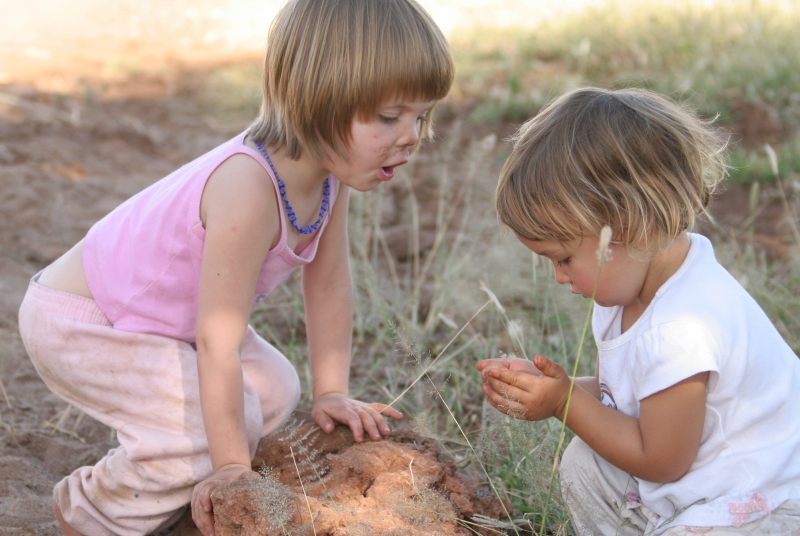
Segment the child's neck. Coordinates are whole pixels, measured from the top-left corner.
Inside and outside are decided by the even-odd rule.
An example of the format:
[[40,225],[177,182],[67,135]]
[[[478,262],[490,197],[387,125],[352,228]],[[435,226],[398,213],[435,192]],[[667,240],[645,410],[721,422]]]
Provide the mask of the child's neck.
[[623,332],[637,320],[652,301],[657,291],[682,265],[689,251],[691,242],[687,233],[683,232],[664,248],[660,250],[651,258],[645,280],[638,298],[634,303],[626,305],[623,312]]
[[270,147],[267,150],[274,166],[281,178],[286,184],[288,189],[299,196],[312,195],[320,189],[324,179],[328,176],[328,172],[319,160],[305,153],[297,160],[291,159],[286,149]]

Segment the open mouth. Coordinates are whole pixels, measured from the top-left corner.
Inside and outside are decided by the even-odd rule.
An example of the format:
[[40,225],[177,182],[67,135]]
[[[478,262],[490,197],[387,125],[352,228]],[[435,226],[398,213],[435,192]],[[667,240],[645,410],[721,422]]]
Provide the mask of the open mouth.
[[380,178],[383,180],[389,180],[394,177],[395,171],[396,166],[386,166],[380,168]]

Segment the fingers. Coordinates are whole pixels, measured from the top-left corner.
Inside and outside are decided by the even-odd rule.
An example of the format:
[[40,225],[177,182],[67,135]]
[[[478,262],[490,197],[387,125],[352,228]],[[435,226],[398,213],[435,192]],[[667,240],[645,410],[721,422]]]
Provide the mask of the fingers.
[[258,473],[251,470],[249,464],[232,463],[218,468],[211,476],[197,484],[193,489],[191,503],[192,519],[203,536],[214,536],[213,505],[211,498],[212,492],[219,486],[225,483],[245,478],[259,477]]
[[376,408],[380,415],[387,416],[401,421],[404,417],[402,413],[393,407],[385,404],[377,403],[371,403],[372,407]]
[[[385,407],[381,404],[366,404],[358,402],[354,406],[354,411],[357,417],[357,421],[352,421],[348,423],[353,431],[354,437],[357,441],[363,440],[363,433],[357,433],[357,429],[367,433],[372,440],[376,441],[390,434],[391,430],[379,410]],[[395,409],[393,413],[400,414]]]
[[214,536],[212,509],[210,497],[210,493],[213,488],[204,481],[197,485],[194,490],[191,505],[193,521],[203,536]]
[[503,357],[486,359],[478,361],[476,365],[477,371],[483,372],[491,368],[498,367],[502,367],[509,368],[510,359],[506,356]]
[[529,373],[514,371],[503,368],[492,368],[487,370],[484,376],[484,382],[491,382],[493,379],[513,387],[521,387],[525,384],[529,383],[533,375]]
[[328,433],[332,432],[335,427],[335,422],[325,411],[321,410],[312,411],[312,416],[317,424],[324,432]]
[[404,415],[399,411],[382,403],[366,403],[340,396],[334,397],[321,397],[315,402],[312,414],[318,425],[326,432],[331,432],[337,422],[347,425],[351,430],[355,442],[362,442],[366,436],[373,440],[379,440],[391,433],[391,429],[385,419],[387,417],[402,419]]
[[494,408],[503,413],[518,419],[526,418],[527,409],[525,405],[512,397],[508,397],[503,395],[497,391],[493,390],[488,384],[484,384],[483,388],[486,398]]
[[528,391],[520,388],[507,381],[490,377],[483,384],[485,393],[492,403],[506,401],[512,401],[520,403],[524,403],[529,396]]

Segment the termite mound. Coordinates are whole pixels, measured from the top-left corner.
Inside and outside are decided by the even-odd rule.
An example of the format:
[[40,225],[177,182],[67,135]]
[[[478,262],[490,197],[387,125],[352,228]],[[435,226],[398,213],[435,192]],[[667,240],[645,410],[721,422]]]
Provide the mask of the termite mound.
[[453,462],[441,452],[435,441],[407,430],[396,431],[388,440],[355,443],[348,428],[341,426],[329,434],[322,432],[306,414],[297,414],[285,428],[261,440],[252,468],[262,473],[263,478],[239,481],[219,488],[212,494],[215,522],[215,532],[218,536],[309,535],[456,535],[482,533],[482,529],[469,520],[475,514],[500,519],[505,515],[503,507],[489,489],[459,471]]

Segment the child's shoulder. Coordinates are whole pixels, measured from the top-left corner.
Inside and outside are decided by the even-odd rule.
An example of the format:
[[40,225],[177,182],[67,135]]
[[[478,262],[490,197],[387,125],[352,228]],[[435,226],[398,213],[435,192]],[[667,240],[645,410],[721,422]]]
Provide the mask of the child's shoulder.
[[207,207],[215,203],[230,204],[232,210],[245,210],[249,207],[259,210],[274,208],[277,202],[271,177],[263,166],[250,155],[238,152],[232,154],[219,163],[209,176],[203,195],[203,206]]

